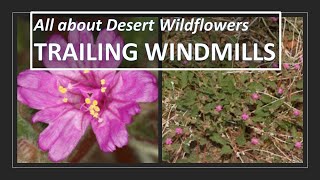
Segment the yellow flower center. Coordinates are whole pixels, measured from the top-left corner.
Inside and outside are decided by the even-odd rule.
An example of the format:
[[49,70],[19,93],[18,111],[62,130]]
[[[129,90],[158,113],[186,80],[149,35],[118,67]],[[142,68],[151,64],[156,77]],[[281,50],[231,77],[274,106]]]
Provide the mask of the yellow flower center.
[[101,79],[100,82],[101,85],[104,85],[106,83],[105,79]]
[[103,122],[103,119],[99,117],[99,115],[100,109],[98,105],[98,101],[96,100],[91,101],[91,99],[90,98],[86,98],[85,101],[86,104],[90,105],[88,109],[89,109],[90,115],[95,118],[96,118],[99,123]]
[[65,94],[67,92],[67,88],[64,88],[64,87],[60,85],[58,88],[59,92],[63,94]]
[[86,104],[90,104],[91,102],[90,98],[86,98],[85,101]]
[[62,101],[65,103],[69,102],[68,101],[68,98],[65,97],[65,99],[64,97]]
[[106,92],[106,87],[101,87],[101,91],[102,93]]

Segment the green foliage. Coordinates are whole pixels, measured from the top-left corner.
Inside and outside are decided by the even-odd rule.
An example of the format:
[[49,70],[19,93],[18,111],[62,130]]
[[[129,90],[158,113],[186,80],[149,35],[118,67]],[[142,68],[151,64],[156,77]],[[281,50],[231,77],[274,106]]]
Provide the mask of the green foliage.
[[[274,140],[269,133],[276,134],[283,134],[291,136],[296,140],[300,140],[302,136],[302,122],[299,117],[293,117],[291,105],[301,110],[301,105],[303,101],[302,84],[302,80],[297,80],[292,84],[290,89],[285,89],[284,93],[280,95],[276,93],[281,82],[281,87],[288,87],[292,82],[292,80],[283,81],[283,76],[278,76],[273,72],[257,73],[233,73],[201,71],[172,71],[168,72],[163,72],[163,101],[176,105],[176,111],[171,113],[172,120],[170,121],[180,125],[187,126],[183,129],[192,129],[179,138],[174,135],[174,129],[171,129],[170,137],[175,139],[173,144],[169,147],[165,145],[163,148],[166,153],[164,160],[171,163],[175,156],[180,156],[175,162],[201,162],[212,161],[216,162],[224,158],[233,157],[237,154],[233,152],[254,148],[250,141],[253,136],[259,138],[259,145],[267,147],[274,144],[271,142]],[[293,147],[294,141],[287,139],[282,139],[286,136],[279,136],[278,138],[289,143],[282,148],[291,151]],[[243,121],[241,116],[244,112],[250,115],[248,121]],[[259,99],[255,100],[251,97],[253,93],[258,93]],[[219,105],[223,107],[222,111],[218,112],[214,109]],[[259,133],[252,128],[260,129]],[[210,152],[217,152],[213,156]],[[274,162],[282,160],[274,159]],[[169,153],[170,159],[166,158]],[[180,159],[183,153],[184,157]]]
[[228,142],[217,133],[214,133],[211,137],[210,135],[210,140],[212,140],[212,141],[221,145],[225,146]]
[[31,124],[26,121],[27,120],[22,119],[20,115],[18,113],[17,120],[17,134],[18,138],[21,137],[27,137],[29,139],[36,140],[37,138],[37,134],[32,127]]
[[225,155],[230,154],[233,152],[229,145],[224,145],[221,149],[221,155]]

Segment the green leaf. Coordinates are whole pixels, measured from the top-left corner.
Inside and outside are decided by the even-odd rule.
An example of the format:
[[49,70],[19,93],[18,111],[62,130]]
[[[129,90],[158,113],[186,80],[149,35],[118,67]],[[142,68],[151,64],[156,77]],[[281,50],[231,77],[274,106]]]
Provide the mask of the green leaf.
[[22,119],[20,115],[18,113],[17,122],[17,134],[18,138],[21,137],[32,138],[30,139],[36,140],[37,138],[37,134],[32,127],[31,124],[26,121],[27,120]]
[[180,78],[181,78],[181,87],[182,89],[186,87],[188,83],[188,72],[186,71],[182,71]]
[[209,103],[204,106],[204,110],[205,112],[209,112],[213,110],[214,108],[214,103]]
[[272,102],[272,98],[269,96],[263,94],[261,97],[261,101],[267,104],[268,103]]
[[214,135],[210,136],[210,140],[211,140],[216,143],[223,145],[226,145],[227,143],[228,142],[217,133],[213,133],[213,134]]
[[299,89],[303,89],[303,80],[299,80],[297,83],[297,88]]
[[246,141],[244,134],[244,132],[242,132],[236,139],[237,144],[241,146],[245,145]]
[[190,146],[189,146],[185,144],[184,143],[183,147],[184,152],[188,153],[189,155],[191,151],[190,150]]
[[234,44],[237,42],[238,38],[235,36],[237,35],[233,36],[227,36],[229,37],[228,40],[229,43]]
[[292,95],[291,98],[291,102],[303,102],[303,96],[301,95]]
[[188,72],[188,79],[189,83],[191,83],[193,79],[194,75],[194,73],[192,72]]
[[201,146],[205,145],[207,143],[207,139],[203,138],[200,138],[199,142]]
[[217,42],[217,36],[216,32],[212,32],[210,36],[211,43],[212,42]]
[[188,161],[190,163],[197,163],[199,160],[199,155],[197,153],[193,153],[189,156]]
[[273,89],[276,89],[277,88],[277,84],[273,81],[268,81],[268,85]]
[[196,96],[197,96],[196,92],[191,90],[186,90],[186,94],[183,96],[182,100],[177,102],[177,105],[181,107],[182,106],[189,106],[194,104],[196,100]]
[[268,112],[267,112],[263,109],[258,109],[253,113],[257,116],[255,117],[267,117],[271,114]]
[[291,130],[291,134],[295,139],[297,136],[297,131],[295,127],[296,126],[292,126]]
[[191,113],[191,116],[195,116],[199,114],[199,107],[195,105],[196,106],[193,106],[190,113]]
[[272,113],[278,109],[279,108],[280,108],[284,101],[283,99],[281,100],[276,101],[269,106],[269,111]]
[[224,145],[221,150],[221,155],[225,155],[232,154],[233,150],[231,149],[229,145]]
[[264,90],[264,86],[262,84],[255,82],[251,82],[248,86],[249,89],[253,92],[260,91]]
[[169,156],[168,152],[167,152],[163,150],[162,151],[162,160],[165,161],[169,160]]
[[261,117],[256,116],[252,118],[252,121],[257,123],[261,122],[264,122],[265,120],[265,119]]

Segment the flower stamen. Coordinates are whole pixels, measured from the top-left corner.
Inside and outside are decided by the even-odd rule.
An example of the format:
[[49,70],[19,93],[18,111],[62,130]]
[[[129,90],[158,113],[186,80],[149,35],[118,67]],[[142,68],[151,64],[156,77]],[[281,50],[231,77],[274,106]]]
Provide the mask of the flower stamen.
[[67,91],[67,89],[60,85],[58,89],[60,93],[65,94]]
[[86,104],[91,104],[88,109],[90,111],[90,115],[93,115],[91,116],[95,118],[99,121],[102,121],[98,119],[102,119],[99,116],[100,109],[98,105],[98,101],[97,100],[93,100],[92,103],[90,98],[86,98],[85,101]]
[[65,99],[64,97],[62,101],[65,103],[69,102],[68,101],[68,98],[65,97]]
[[82,72],[86,74],[90,72],[89,70],[85,70]]
[[90,98],[86,98],[85,101],[86,104],[90,104],[91,102]]
[[106,87],[101,87],[101,91],[102,93],[106,92]]
[[101,85],[105,85],[106,82],[105,79],[101,79],[100,82]]

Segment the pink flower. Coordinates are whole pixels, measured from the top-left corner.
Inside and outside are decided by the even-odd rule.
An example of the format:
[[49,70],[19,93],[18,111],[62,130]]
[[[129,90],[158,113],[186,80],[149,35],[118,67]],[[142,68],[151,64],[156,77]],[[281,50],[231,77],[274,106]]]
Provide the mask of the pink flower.
[[302,142],[296,142],[295,144],[295,148],[299,149],[302,148]]
[[53,161],[60,161],[64,159],[72,152],[90,124],[95,134],[101,150],[105,152],[111,152],[126,145],[128,141],[128,133],[125,127],[132,122],[132,117],[140,112],[139,102],[153,102],[157,100],[158,94],[157,80],[154,75],[146,71],[70,71],[52,71],[51,73],[46,71],[36,71],[26,70],[18,75],[17,80],[18,84],[17,95],[17,99],[22,103],[27,105],[32,108],[39,110],[32,118],[33,123],[40,122],[48,124],[46,128],[39,136],[38,145],[44,151],[48,151],[49,158]]
[[254,92],[251,96],[252,99],[254,100],[258,100],[260,98],[259,94],[255,93]]
[[287,63],[284,63],[283,66],[285,69],[289,69],[290,67],[291,66]]
[[176,128],[175,131],[177,135],[179,135],[183,134],[183,132],[182,128]]
[[273,63],[272,66],[274,68],[278,68],[279,67],[278,63]]
[[299,70],[300,69],[300,65],[301,64],[297,63],[294,65],[294,69]]
[[241,117],[243,119],[241,120],[247,121],[245,120],[249,119],[249,115],[245,113],[243,113]]
[[278,94],[283,94],[284,90],[280,87],[279,89],[278,87]]
[[[90,124],[96,136],[96,138],[101,150],[105,152],[111,152],[126,145],[128,141],[128,134],[126,126],[132,122],[132,117],[140,112],[139,102],[153,102],[157,100],[158,94],[157,79],[152,73],[145,71],[88,71],[90,70],[80,71],[33,71],[27,70],[18,74],[17,81],[18,86],[17,93],[17,99],[22,103],[27,105],[32,108],[39,110],[32,118],[33,123],[40,122],[48,124],[46,128],[39,136],[38,143],[40,148],[44,151],[48,151],[49,158],[53,161],[62,161],[72,152]],[[97,65],[87,61],[75,61],[71,59],[64,62],[63,67],[118,67],[121,61],[96,61]],[[79,45],[80,42],[85,43],[93,43],[93,36],[91,32],[82,32],[74,31],[69,33],[68,41],[74,45]],[[97,37],[97,43],[123,43],[122,38],[111,31],[102,30]],[[66,48],[67,43],[61,35],[53,35],[49,40],[50,43],[58,43],[62,48]],[[49,61],[45,55],[43,61],[45,66],[50,67],[57,67],[56,61]]]
[[294,109],[293,113],[295,116],[299,116],[300,115],[300,111],[296,109]]
[[251,139],[251,144],[255,145],[259,144],[259,139],[258,139],[254,137]]
[[218,112],[222,111],[223,108],[222,105],[217,105],[215,108],[216,111]]
[[171,145],[172,143],[172,139],[171,138],[167,138],[165,142],[166,145]]
[[[101,51],[105,52],[106,50],[105,44],[110,44],[114,47],[118,46],[122,49],[124,45],[124,41],[122,37],[114,31],[108,31],[104,29],[100,31],[95,41],[94,42],[94,37],[92,33],[88,31],[77,31],[77,30],[69,32],[67,40],[60,34],[54,34],[48,39],[47,43],[53,43],[58,44],[61,48],[58,54],[62,57],[64,56],[64,52],[66,51],[68,43],[73,45],[76,56],[80,59],[81,56],[83,56],[84,60],[74,60],[74,58],[70,56],[66,58],[66,61],[59,61],[56,56],[52,56],[52,61],[49,60],[49,48],[47,45],[43,50],[43,62],[44,66],[51,68],[74,68],[81,67],[79,68],[93,67],[97,68],[101,67],[106,68],[118,67],[122,61],[122,56],[120,60],[115,60],[112,54],[107,61],[106,54],[107,53],[102,53],[101,59],[102,61],[97,60],[95,61],[87,61],[86,58],[88,58],[87,49],[91,50],[91,54],[90,57],[94,57],[99,59],[99,44],[103,44]],[[83,53],[79,47],[82,42],[84,51]],[[87,45],[90,43],[91,47]]]
[[276,17],[270,17],[270,20],[273,22],[278,22],[278,19],[280,18]]
[[302,64],[303,60],[303,56],[300,56],[299,60]]
[[183,60],[182,63],[184,65],[186,65],[190,62],[187,60]]

